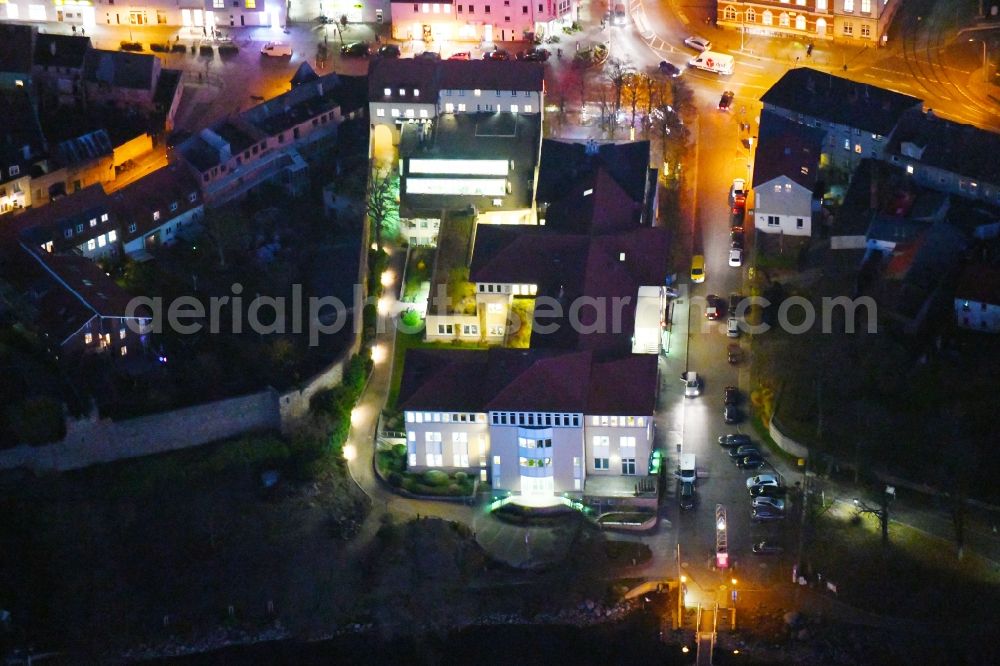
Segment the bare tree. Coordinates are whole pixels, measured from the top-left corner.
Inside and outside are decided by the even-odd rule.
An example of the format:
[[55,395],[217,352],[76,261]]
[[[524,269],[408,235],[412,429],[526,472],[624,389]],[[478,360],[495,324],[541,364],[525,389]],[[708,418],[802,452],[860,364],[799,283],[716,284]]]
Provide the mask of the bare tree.
[[382,248],[382,238],[386,223],[398,218],[397,179],[392,169],[385,169],[373,166],[370,173],[366,206],[366,210],[374,231],[374,240],[378,248]]
[[613,89],[614,94],[613,99],[613,116],[617,119],[617,114],[621,108],[622,104],[622,96],[624,87],[629,76],[634,73],[634,68],[628,60],[612,57],[607,60],[604,68],[604,72]]
[[630,125],[634,129],[637,115],[637,110],[642,82],[641,78],[643,75],[634,72],[627,75],[623,83],[623,87],[625,99],[629,106],[631,114]]

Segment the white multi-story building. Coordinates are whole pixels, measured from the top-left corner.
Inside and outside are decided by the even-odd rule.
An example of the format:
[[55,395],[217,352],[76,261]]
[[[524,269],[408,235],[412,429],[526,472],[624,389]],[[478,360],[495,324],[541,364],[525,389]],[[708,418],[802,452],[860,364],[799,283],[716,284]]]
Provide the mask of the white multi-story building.
[[578,3],[574,0],[447,0],[435,2],[391,1],[392,33],[395,39],[423,43],[426,49],[440,51],[447,42],[476,42],[487,43],[524,40],[530,35],[546,35],[571,24],[578,16]]
[[896,11],[901,4],[900,0],[723,0],[717,3],[717,21],[719,26],[743,31],[748,34],[765,36],[794,37],[811,40],[830,40],[855,44],[884,45],[889,25]]
[[86,28],[97,24],[136,26],[153,25],[197,28],[259,26],[281,27],[285,25],[286,3],[281,0],[120,0],[6,0],[0,8],[0,19],[65,23]]
[[[628,495],[640,478],[647,476],[654,437],[653,422],[657,384],[657,356],[635,355],[600,360],[593,352],[563,352],[493,349],[487,352],[412,350],[407,354],[399,403],[404,412],[409,470],[443,469],[477,474],[482,482],[490,482],[494,491],[542,499],[564,494],[584,496],[591,481],[617,482]],[[604,483],[600,491],[588,494],[607,494]]]

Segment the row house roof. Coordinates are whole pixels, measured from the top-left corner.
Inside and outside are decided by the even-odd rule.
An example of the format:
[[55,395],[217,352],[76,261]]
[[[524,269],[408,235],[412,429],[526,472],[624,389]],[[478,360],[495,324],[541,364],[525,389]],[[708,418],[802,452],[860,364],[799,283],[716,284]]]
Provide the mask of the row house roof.
[[591,351],[565,352],[550,350],[525,350],[494,348],[487,351],[427,350],[414,349],[407,352],[399,398],[399,406],[405,410],[447,411],[534,411],[594,414],[646,415],[654,412],[657,382],[657,360],[655,355],[629,355],[617,357],[603,357]]
[[7,23],[0,23],[0,72],[20,74],[31,72],[33,48],[37,32],[35,26]]
[[[540,63],[513,61],[504,62],[488,60],[458,61],[449,60],[435,61],[407,58],[377,58],[370,61],[368,75],[368,92],[370,101],[401,101],[435,103],[441,90],[461,90],[544,91],[544,66]],[[413,89],[421,91],[416,99],[411,95]],[[399,90],[406,91],[403,95],[399,96]],[[387,88],[390,92],[389,96],[384,95]]]
[[996,184],[1000,183],[1000,134],[940,118],[932,112],[924,112],[919,109],[913,109],[902,116],[887,148],[888,152],[915,159],[923,164],[972,179]]
[[641,203],[645,194],[647,173],[649,165],[650,145],[648,141],[616,142],[599,143],[592,141],[585,143],[546,139],[542,141],[537,198],[541,202],[554,202],[573,190],[581,183],[591,178],[602,169],[633,201]]
[[33,59],[34,66],[79,69],[83,68],[86,54],[91,47],[91,38],[83,36],[41,33],[36,38]]
[[112,205],[112,200],[99,183],[68,196],[60,198],[43,207],[26,211],[3,226],[7,232],[4,236],[6,240],[14,239],[28,241],[33,247],[39,247],[51,241],[55,253],[68,251],[113,229],[118,229]]
[[155,55],[95,49],[86,52],[83,75],[85,80],[97,83],[105,83],[113,87],[153,91],[156,84],[159,60]]
[[922,105],[921,99],[868,84],[860,83],[809,68],[802,67],[789,70],[761,96],[761,101],[766,107],[771,106],[802,115],[884,136],[889,135],[905,111]]
[[[112,194],[113,205],[122,228],[121,235],[124,243],[140,237],[164,224],[168,220],[179,216],[202,205],[202,200],[198,182],[189,171],[176,164],[158,169]],[[135,231],[130,230],[131,224],[135,224]]]
[[758,142],[756,146],[753,179],[753,188],[768,182],[780,176],[785,176],[812,192],[815,188],[818,176],[819,164],[825,134],[824,130],[791,121],[772,112],[765,111],[761,113]]

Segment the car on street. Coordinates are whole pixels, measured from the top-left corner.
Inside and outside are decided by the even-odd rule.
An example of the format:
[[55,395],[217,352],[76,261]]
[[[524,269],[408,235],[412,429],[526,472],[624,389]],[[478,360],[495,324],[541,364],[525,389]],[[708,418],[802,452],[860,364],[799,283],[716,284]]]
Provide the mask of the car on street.
[[492,51],[487,51],[483,56],[483,60],[506,61],[512,60],[509,52],[503,49],[496,48]]
[[736,464],[739,469],[758,469],[766,464],[766,461],[758,455],[756,456],[751,455],[737,460]]
[[766,507],[778,511],[785,511],[785,500],[783,499],[764,496],[759,496],[751,499],[751,503],[752,507],[757,508]]
[[537,47],[518,52],[515,59],[531,62],[544,62],[548,60],[550,56],[550,52],[546,49]]
[[744,249],[744,244],[745,240],[744,231],[742,226],[732,226],[730,236],[730,246],[733,248]]
[[718,443],[724,447],[738,447],[752,444],[752,440],[749,435],[742,433],[736,433],[732,434],[720,435],[718,438]]
[[685,383],[685,397],[698,397],[701,393],[701,380],[697,374],[697,372],[689,371],[682,374],[681,378]]
[[768,486],[754,486],[749,489],[750,498],[761,497],[771,497],[780,499],[785,497],[787,493],[787,489],[779,486]]
[[742,419],[742,413],[736,405],[730,404],[726,404],[723,413],[725,423],[730,424],[734,424],[739,423]]
[[719,101],[718,106],[719,111],[729,111],[733,103],[735,95],[733,91],[726,90],[722,94]]
[[732,385],[724,387],[724,404],[738,404],[739,400],[739,392],[737,387]]
[[749,489],[758,486],[771,486],[776,487],[780,486],[779,480],[777,476],[772,474],[761,474],[748,478],[746,481],[746,487]]
[[780,554],[784,551],[783,547],[772,541],[766,540],[754,543],[752,547],[752,553],[759,555],[775,555]]
[[660,73],[666,76],[673,78],[680,76],[683,70],[669,62],[664,60],[659,63],[658,68]]
[[448,59],[451,60],[471,60],[471,52],[467,51],[463,51],[461,52],[457,52],[452,54]]
[[441,60],[441,56],[438,52],[426,50],[415,56],[415,59],[425,60],[432,61],[437,61]]
[[781,520],[785,519],[785,513],[764,507],[751,508],[751,519],[755,522],[765,522]]
[[399,58],[401,54],[399,47],[393,44],[387,44],[380,47],[377,51],[377,55],[381,57],[392,58]]
[[706,302],[705,317],[709,320],[717,320],[721,317],[722,313],[721,309],[723,304],[722,299],[718,296],[714,294],[710,294],[706,296]]
[[268,42],[263,45],[261,52],[262,55],[270,57],[284,57],[293,55],[291,45],[281,42]]
[[705,280],[705,260],[703,255],[694,255],[692,259],[690,276],[693,283],[703,283]]
[[742,295],[738,293],[730,293],[728,301],[728,312],[732,315],[736,315],[740,304],[743,299]]
[[[743,361],[743,354],[742,350],[738,344],[730,344],[727,349],[727,359],[729,364],[733,365],[737,365]],[[728,323],[727,325],[727,336],[728,334]],[[730,319],[735,319],[735,317],[730,317]]]
[[680,508],[686,510],[694,508],[695,498],[695,494],[694,483],[690,481],[684,481],[680,483],[680,487],[678,495]]
[[733,459],[738,459],[753,455],[757,456],[761,456],[760,450],[754,445],[742,445],[730,449],[729,456]]
[[684,44],[693,49],[699,52],[703,52],[711,48],[711,43],[708,39],[698,36],[690,36],[684,40]]
[[740,334],[739,322],[736,316],[730,316],[727,320],[727,337],[732,338],[738,338]]
[[353,42],[343,45],[341,48],[341,55],[347,57],[358,57],[362,58],[370,56],[370,45],[364,42]]
[[728,262],[730,267],[742,267],[743,253],[742,249],[736,248],[731,248],[729,252],[729,257]]
[[745,180],[741,178],[735,178],[732,183],[729,195],[729,203],[735,224],[732,226],[741,226],[746,208],[747,193]]

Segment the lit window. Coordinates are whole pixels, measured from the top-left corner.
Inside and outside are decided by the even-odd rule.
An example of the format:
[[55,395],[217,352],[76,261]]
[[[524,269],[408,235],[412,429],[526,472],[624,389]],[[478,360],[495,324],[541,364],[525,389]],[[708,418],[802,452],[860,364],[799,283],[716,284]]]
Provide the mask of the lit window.
[[153,212],[153,219],[154,221],[158,221],[160,218],[160,213],[158,210]]
[[405,112],[405,116],[408,118],[414,118],[415,116],[415,111],[412,109],[407,109]]
[[[123,345],[120,349],[120,355],[122,356],[126,356],[127,354],[127,346]],[[253,0],[247,0],[248,4],[253,2]]]
[[854,152],[858,154],[862,153],[862,148],[861,144],[855,144],[854,148]]
[[392,109],[391,112],[391,116],[394,118],[398,118],[400,115],[400,111],[397,109]]
[[403,88],[399,89],[399,95],[401,96],[405,96],[406,92],[405,89],[401,89]]
[[448,14],[451,12],[451,6],[449,5],[443,5],[443,13]]
[[854,0],[844,0],[844,11],[847,12],[853,12],[854,10]]
[[525,113],[532,113],[532,106],[530,105],[525,105],[524,110]]
[[91,227],[95,227],[97,223],[97,219],[96,218],[92,218],[91,220],[90,218],[89,225]]
[[386,96],[390,96],[391,94],[391,89],[389,88],[385,88],[384,91],[384,95]]
[[515,104],[512,104],[510,109],[511,113],[518,113],[519,109],[519,106]]
[[481,89],[474,89],[474,96],[481,96]]
[[108,232],[107,237],[109,242],[115,242],[117,239],[117,235],[115,230],[112,230]]
[[458,104],[458,111],[461,112],[465,112],[466,110],[466,105],[462,103]]
[[419,89],[413,89],[413,96],[415,97],[419,97]]
[[101,215],[101,222],[108,222],[109,218],[109,214],[105,213]]
[[433,13],[439,13],[441,12],[441,8],[440,4],[435,3],[434,5],[433,3]]
[[385,110],[382,108],[377,108],[376,113],[377,117],[384,117],[385,115]]
[[429,13],[430,9],[429,4],[426,3],[422,4],[421,9],[422,13]]
[[102,234],[98,237],[97,242],[98,240],[98,246],[102,248],[107,244],[106,235]]
[[912,174],[914,173],[914,169],[913,165],[907,165],[906,170],[906,171],[908,174]]
[[89,240],[87,246],[89,251],[90,249],[91,251],[96,249],[96,242],[94,239],[90,239],[92,240]]
[[419,111],[419,114],[420,118],[424,118],[424,119],[428,118],[428,111],[423,109]]
[[84,336],[84,340],[85,344],[91,344],[93,340],[93,337],[91,333],[86,333]]
[[446,103],[445,105],[445,109],[446,113],[453,113],[455,109],[455,108],[454,104],[450,103]]
[[256,7],[256,0],[245,0],[245,7],[249,9],[255,9]]
[[123,341],[126,337],[126,330],[123,326],[119,331],[119,339]]

